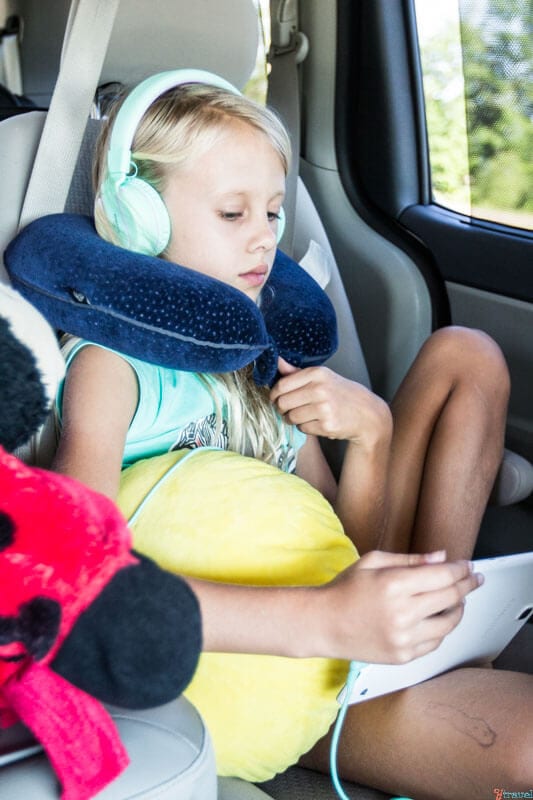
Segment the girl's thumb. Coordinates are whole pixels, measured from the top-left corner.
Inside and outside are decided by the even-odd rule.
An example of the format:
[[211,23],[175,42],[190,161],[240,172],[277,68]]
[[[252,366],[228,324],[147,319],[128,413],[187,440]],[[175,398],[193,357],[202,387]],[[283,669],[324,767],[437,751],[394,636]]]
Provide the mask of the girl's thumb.
[[281,375],[288,375],[295,372],[299,371],[299,367],[294,366],[288,362],[280,356],[278,359],[278,370]]

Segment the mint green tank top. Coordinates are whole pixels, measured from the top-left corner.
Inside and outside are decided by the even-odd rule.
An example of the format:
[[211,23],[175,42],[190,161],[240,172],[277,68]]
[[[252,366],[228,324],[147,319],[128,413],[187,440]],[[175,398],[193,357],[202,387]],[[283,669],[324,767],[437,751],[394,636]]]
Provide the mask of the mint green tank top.
[[[162,454],[171,450],[207,446],[227,449],[228,440],[226,410],[222,395],[214,381],[209,388],[199,374],[162,367],[117,352],[134,370],[138,386],[138,404],[127,434],[122,467],[128,466],[143,458]],[[293,473],[296,463],[296,454],[305,441],[305,434],[293,427],[281,446],[278,457],[278,466],[285,471]],[[94,344],[86,340],[70,340],[65,354],[67,370],[78,352],[85,346]],[[61,422],[63,383],[57,395],[56,405],[59,421]],[[222,422],[217,425],[217,407],[215,396],[222,411]]]

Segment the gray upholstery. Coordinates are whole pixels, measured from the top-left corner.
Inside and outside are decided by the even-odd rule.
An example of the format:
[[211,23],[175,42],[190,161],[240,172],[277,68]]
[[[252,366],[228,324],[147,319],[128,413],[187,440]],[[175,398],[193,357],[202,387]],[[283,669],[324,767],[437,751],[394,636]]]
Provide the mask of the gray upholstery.
[[[127,769],[97,796],[99,800],[127,800],[135,798],[157,798],[163,800],[214,800],[217,796],[217,782],[213,750],[209,736],[197,711],[184,697],[158,708],[145,711],[110,709],[131,760]],[[38,754],[0,768],[0,795],[3,800],[59,800],[58,782],[44,754]],[[7,736],[16,734],[8,729],[0,738],[0,746],[5,747]]]
[[227,777],[222,777],[218,779],[218,800],[271,800],[271,795],[266,793],[260,788],[237,778]]
[[[7,245],[16,234],[23,199],[44,122],[45,116],[43,112],[32,111],[27,114],[19,115],[3,120],[0,124],[0,159],[2,179],[0,183],[0,248],[2,255]],[[3,262],[0,268],[0,280],[8,281]]]
[[508,449],[504,450],[504,458],[493,489],[490,500],[491,504],[501,506],[510,505],[529,497],[533,489],[533,465],[524,457]]

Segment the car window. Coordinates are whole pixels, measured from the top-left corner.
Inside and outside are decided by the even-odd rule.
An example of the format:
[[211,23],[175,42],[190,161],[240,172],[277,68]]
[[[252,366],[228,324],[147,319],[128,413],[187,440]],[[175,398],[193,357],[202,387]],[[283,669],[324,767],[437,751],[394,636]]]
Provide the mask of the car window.
[[453,210],[482,219],[531,230],[533,226],[533,16],[533,4],[528,0],[441,0],[436,14],[434,0],[415,0],[415,5],[423,80],[433,197],[435,202]]
[[244,93],[263,105],[266,101],[267,92],[268,72],[267,57],[270,44],[270,0],[254,0],[257,7],[258,14],[259,36],[258,49],[255,68],[249,80],[244,88]]

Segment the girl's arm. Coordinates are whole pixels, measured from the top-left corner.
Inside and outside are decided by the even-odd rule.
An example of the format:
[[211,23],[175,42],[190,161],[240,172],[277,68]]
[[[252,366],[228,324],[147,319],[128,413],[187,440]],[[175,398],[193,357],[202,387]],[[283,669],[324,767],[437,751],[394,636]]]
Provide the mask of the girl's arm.
[[403,663],[433,650],[462,618],[464,596],[479,585],[480,577],[472,574],[469,562],[444,562],[444,553],[421,555],[370,552],[326,586],[316,587],[276,587],[232,586],[186,578],[199,598],[203,622],[203,646],[206,651],[272,654],[293,657],[330,657],[382,663]]
[[[345,530],[362,554],[379,546],[387,517],[389,459],[392,434],[392,416],[386,403],[362,385],[346,379],[323,367],[297,370],[281,360],[280,365],[283,376],[272,389],[271,398],[286,419],[308,435],[308,440],[299,453],[297,474],[317,488],[331,502],[343,524]],[[347,445],[338,486],[336,485],[316,436],[345,440]]]
[[118,355],[98,347],[86,345],[76,356],[68,370],[63,391],[62,428],[59,444],[53,464],[53,469],[82,481],[93,489],[115,499],[118,492],[126,435],[137,404],[138,393],[136,376],[130,365]]
[[[266,653],[289,656],[323,656],[385,662],[401,662],[434,648],[461,618],[464,595],[478,584],[466,562],[442,563],[444,555],[423,556],[370,553],[328,585],[319,587],[250,587],[208,582],[187,578],[200,602],[203,625],[204,649],[225,652]],[[54,466],[58,470],[83,481],[94,489],[115,498],[118,489],[124,444],[129,424],[137,405],[137,382],[132,368],[118,355],[87,345],[76,357],[67,374],[63,404],[63,430]]]

